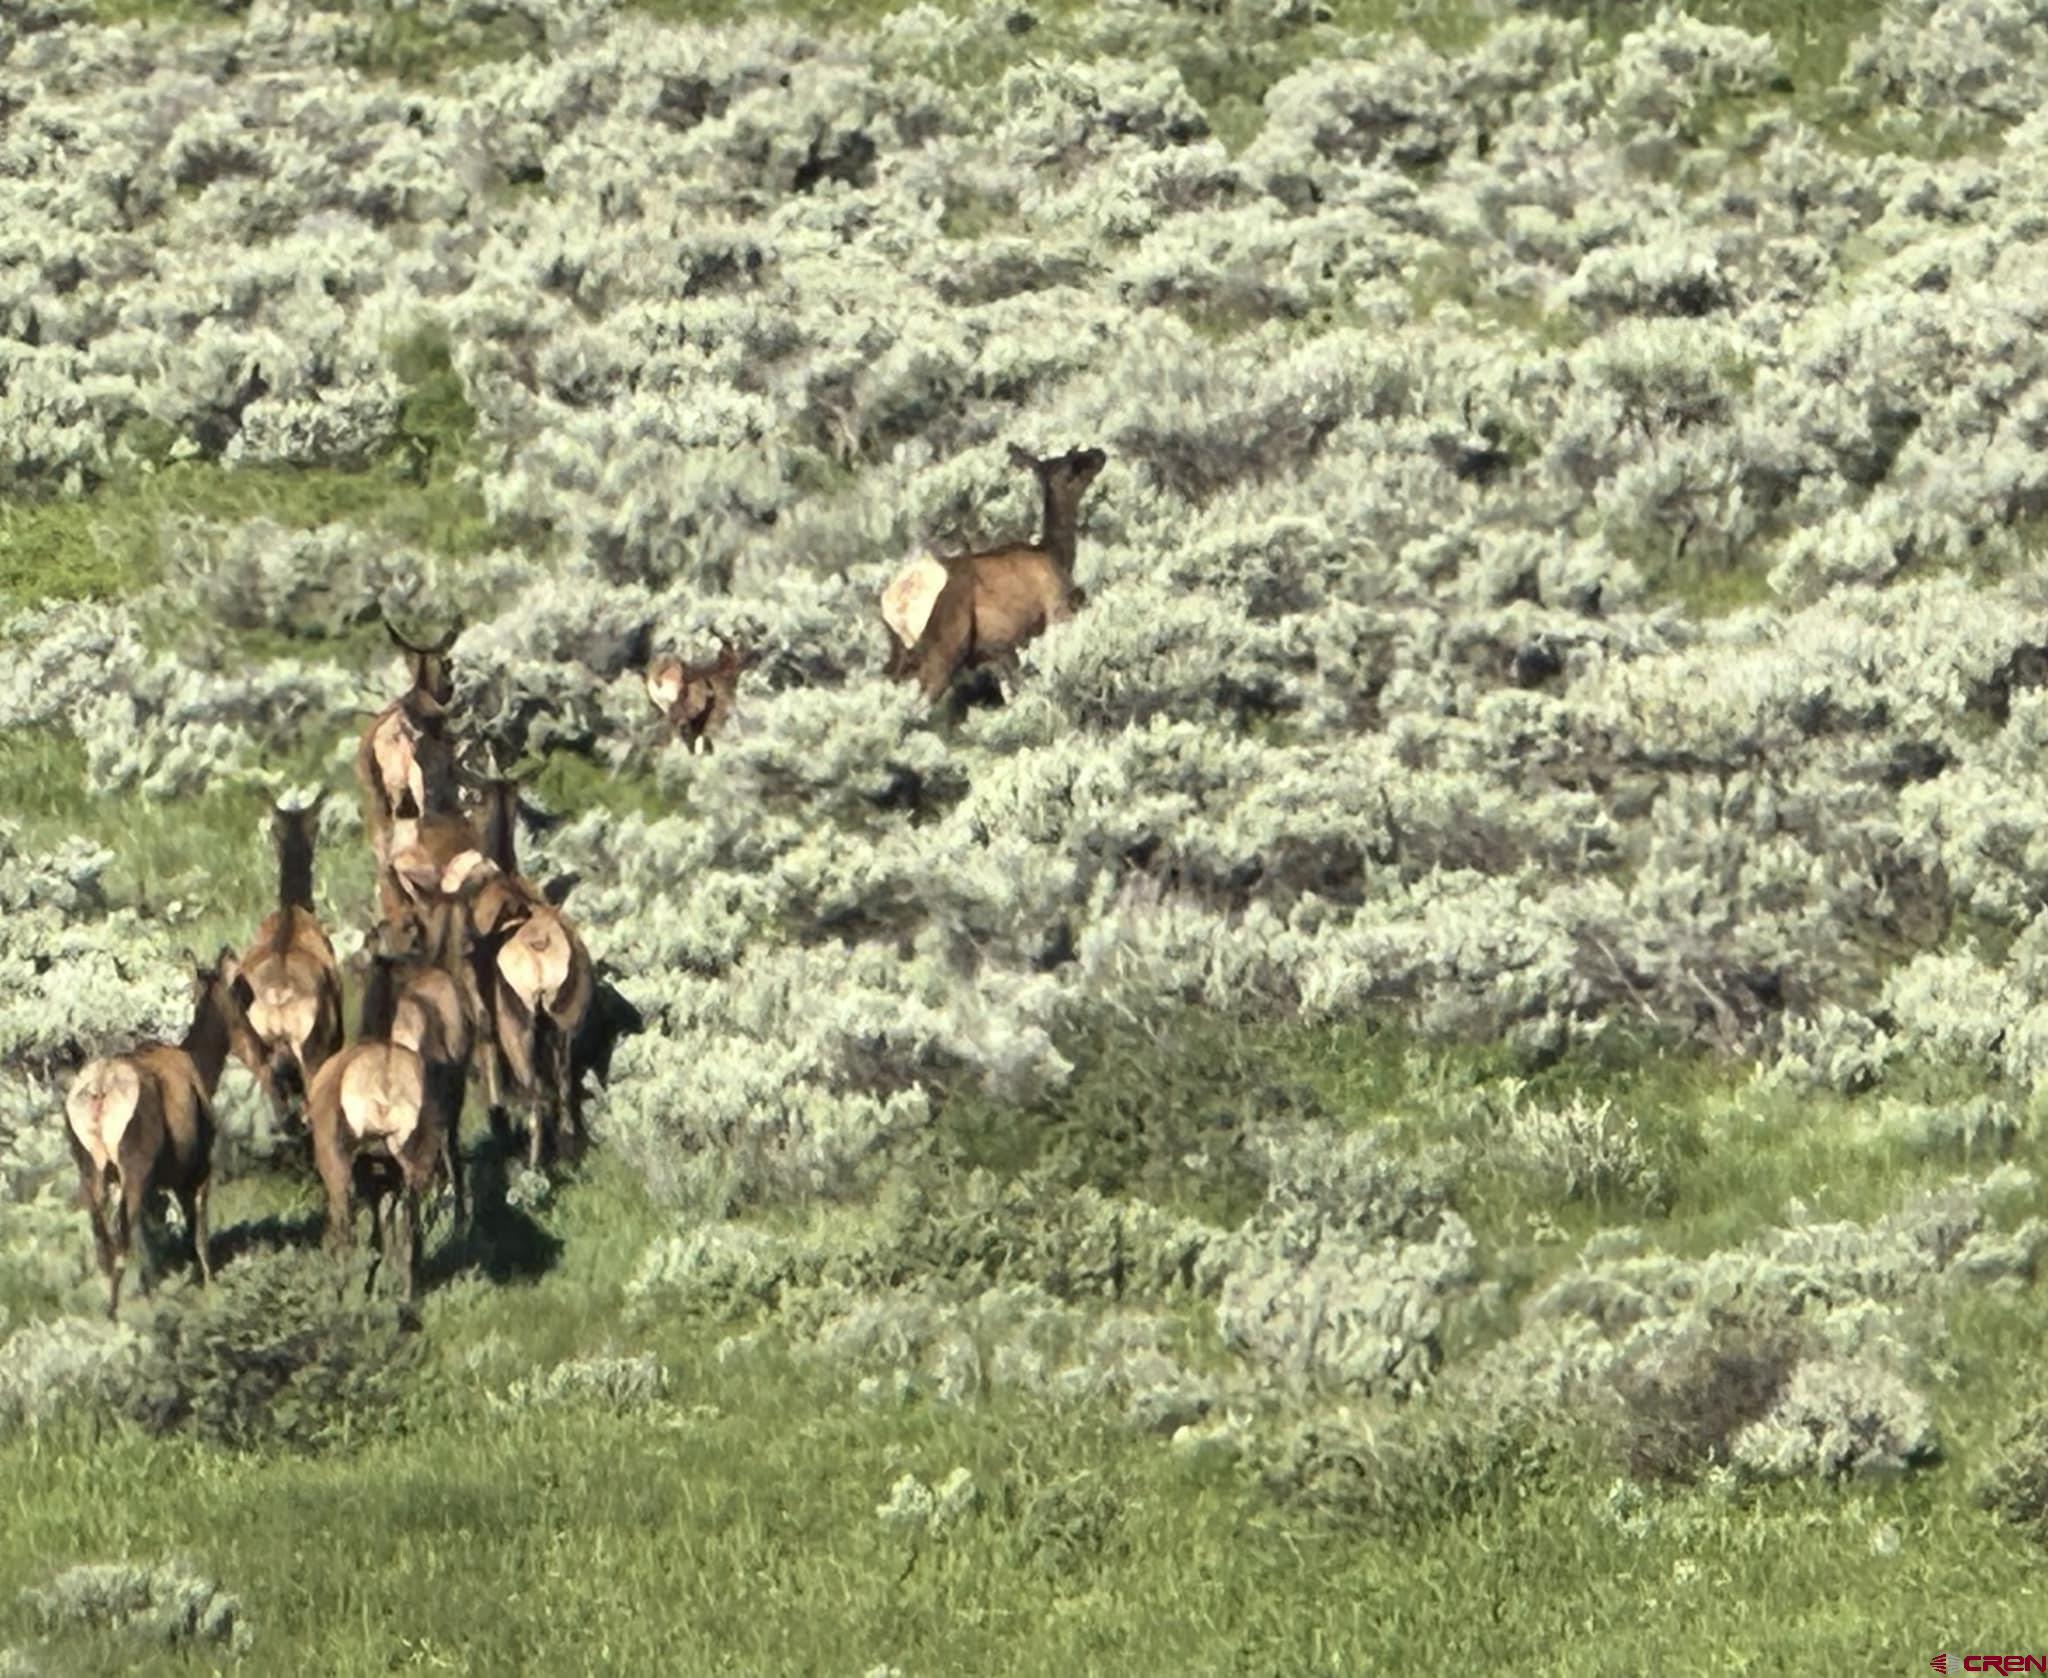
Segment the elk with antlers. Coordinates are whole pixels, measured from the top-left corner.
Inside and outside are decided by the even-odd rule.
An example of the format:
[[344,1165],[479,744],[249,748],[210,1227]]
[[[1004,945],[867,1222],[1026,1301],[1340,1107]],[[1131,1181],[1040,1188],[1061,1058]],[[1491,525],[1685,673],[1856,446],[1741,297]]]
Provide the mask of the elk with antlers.
[[365,1287],[373,1286],[380,1263],[396,1257],[403,1276],[403,1297],[410,1302],[416,1290],[423,1196],[437,1168],[447,1165],[449,1124],[444,1102],[447,1081],[430,1076],[428,1063],[418,1050],[395,1041],[401,988],[395,971],[405,959],[374,950],[356,1040],[326,1062],[309,1090],[307,1106],[315,1163],[327,1201],[326,1240],[331,1251],[346,1252],[354,1243],[354,1192],[359,1185],[370,1205],[377,1251]]
[[234,988],[258,1053],[248,1063],[282,1124],[326,1059],[340,1048],[343,1036],[342,976],[331,944],[313,908],[313,859],[319,814],[329,795],[324,788],[312,803],[297,809],[275,805],[269,827],[279,866],[278,907],[263,920],[256,937],[241,956]]
[[1108,458],[1100,448],[1075,449],[1062,456],[1040,459],[1012,443],[1010,461],[1033,472],[1041,488],[1042,519],[1039,539],[942,559],[922,555],[902,569],[884,592],[882,612],[897,643],[886,668],[892,677],[916,678],[929,701],[940,699],[961,669],[992,662],[1012,654],[1052,624],[1068,620],[1085,602],[1085,592],[1074,581],[1079,505]]
[[490,1040],[482,1046],[485,1085],[494,1127],[502,1124],[507,1086],[526,1094],[534,1104],[529,1138],[529,1166],[539,1168],[545,1148],[558,1143],[562,1123],[569,1122],[583,1141],[580,1116],[572,1087],[572,1047],[591,1004],[594,987],[593,965],[577,928],[555,902],[517,871],[515,826],[520,807],[516,782],[497,776],[483,783],[484,849],[494,871],[475,886],[470,912],[478,990],[485,1002]]
[[[98,1260],[109,1285],[108,1317],[117,1318],[122,1279],[133,1238],[153,1197],[167,1192],[177,1199],[193,1240],[202,1284],[213,1278],[206,1216],[215,1128],[212,1099],[229,1052],[248,1058],[255,1049],[234,990],[234,953],[224,946],[210,967],[191,958],[194,1021],[179,1044],[153,1043],[127,1053],[88,1060],[73,1079],[66,1097],[67,1135],[81,1181],[80,1196],[89,1214]],[[149,1293],[153,1268],[146,1232],[142,1241],[141,1286]]]
[[711,750],[714,736],[722,730],[731,711],[741,674],[758,662],[758,656],[751,648],[737,647],[721,634],[719,655],[707,662],[685,663],[675,654],[664,654],[651,661],[644,675],[649,699],[692,753]]

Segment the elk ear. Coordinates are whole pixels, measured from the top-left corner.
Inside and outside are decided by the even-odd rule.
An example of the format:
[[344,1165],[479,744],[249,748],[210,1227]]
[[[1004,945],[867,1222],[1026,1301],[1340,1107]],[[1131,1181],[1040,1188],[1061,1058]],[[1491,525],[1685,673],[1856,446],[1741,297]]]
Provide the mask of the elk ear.
[[1008,444],[1008,458],[1012,464],[1024,469],[1035,471],[1040,467],[1041,463],[1039,459],[1013,441]]
[[551,907],[560,908],[570,894],[580,882],[581,875],[571,872],[556,876],[545,883],[542,889],[543,898]]
[[304,815],[310,820],[316,820],[328,801],[332,791],[332,787],[323,785],[314,798],[304,809]]
[[1068,600],[1070,608],[1077,610],[1086,604],[1087,598],[1087,592],[1085,588],[1076,584],[1069,592]]

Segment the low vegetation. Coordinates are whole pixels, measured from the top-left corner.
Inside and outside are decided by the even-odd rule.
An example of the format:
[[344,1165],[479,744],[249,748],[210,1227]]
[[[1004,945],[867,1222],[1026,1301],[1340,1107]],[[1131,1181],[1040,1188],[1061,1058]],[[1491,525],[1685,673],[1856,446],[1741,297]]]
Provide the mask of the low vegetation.
[[[1134,1671],[1914,1669],[1936,1649],[2013,1648],[2043,1540],[2039,1123],[2048,1070],[2035,832],[2048,678],[2037,314],[2042,68],[2030,6],[1507,6],[672,3],[251,7],[36,0],[0,49],[0,1192],[0,1671]],[[120,1055],[184,1040],[194,1077],[105,1137]],[[113,1212],[159,1285],[121,1287]]]

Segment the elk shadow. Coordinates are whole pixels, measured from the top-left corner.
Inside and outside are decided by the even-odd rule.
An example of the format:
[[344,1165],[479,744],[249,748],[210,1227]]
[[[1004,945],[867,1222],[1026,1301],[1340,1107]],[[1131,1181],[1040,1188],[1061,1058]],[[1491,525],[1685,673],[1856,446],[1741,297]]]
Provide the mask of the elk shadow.
[[538,1280],[558,1264],[564,1244],[525,1210],[508,1200],[512,1166],[522,1151],[487,1132],[465,1151],[465,1185],[470,1218],[468,1227],[428,1241],[420,1263],[420,1282],[423,1290],[468,1273],[480,1274],[495,1283]]
[[210,1255],[215,1270],[222,1269],[253,1253],[318,1248],[324,1232],[324,1212],[317,1208],[291,1213],[270,1213],[258,1218],[246,1219],[211,1232]]

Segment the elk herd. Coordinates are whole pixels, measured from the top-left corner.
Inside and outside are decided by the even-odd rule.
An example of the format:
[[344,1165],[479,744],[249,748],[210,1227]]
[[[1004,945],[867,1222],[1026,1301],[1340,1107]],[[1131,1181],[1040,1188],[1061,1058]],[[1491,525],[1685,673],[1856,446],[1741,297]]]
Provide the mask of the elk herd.
[[[514,1102],[526,1109],[528,1166],[585,1145],[574,1053],[594,1000],[593,964],[559,887],[544,890],[520,872],[516,851],[519,787],[451,737],[453,634],[418,646],[389,629],[410,669],[410,686],[369,721],[354,757],[374,873],[376,907],[355,966],[364,985],[355,1038],[345,1041],[342,963],[313,906],[314,856],[325,790],[303,808],[274,807],[269,832],[277,863],[277,902],[240,954],[224,946],[211,964],[190,958],[192,1021],[183,1038],[88,1060],[69,1085],[64,1117],[112,1317],[118,1315],[123,1274],[146,1210],[162,1195],[177,1200],[196,1250],[201,1283],[213,1276],[206,1217],[215,1136],[214,1097],[229,1054],[247,1067],[285,1134],[304,1143],[324,1191],[326,1245],[340,1253],[353,1247],[359,1202],[371,1210],[373,1247],[368,1286],[389,1262],[410,1301],[417,1285],[423,1200],[445,1177],[458,1231],[470,1220],[459,1131],[467,1089],[479,1082],[493,1134],[510,1139]],[[1043,512],[1037,541],[908,562],[882,592],[881,613],[891,637],[886,672],[938,700],[962,671],[1000,662],[1085,603],[1073,573],[1080,502],[1107,459],[1098,447],[1042,459],[1011,445],[1010,460],[1036,477]],[[710,750],[755,654],[721,638],[718,657],[694,666],[663,654],[643,673],[650,702],[692,751]],[[140,1282],[147,1291],[153,1266],[143,1239]]]

